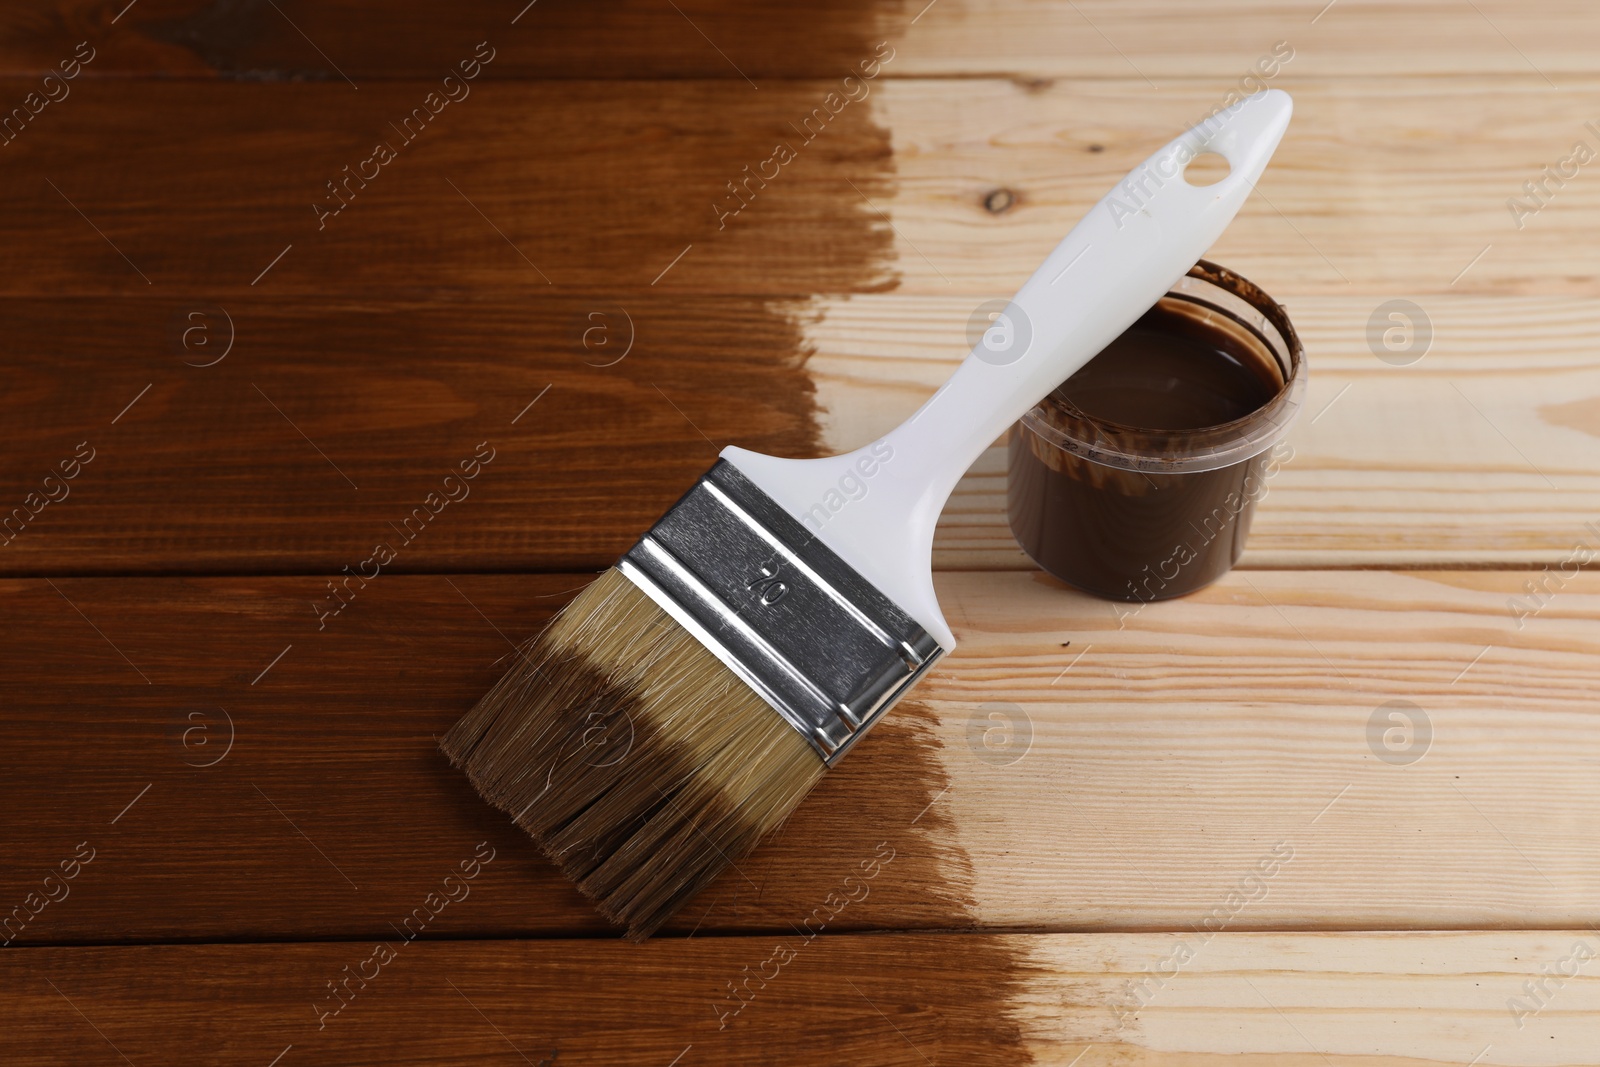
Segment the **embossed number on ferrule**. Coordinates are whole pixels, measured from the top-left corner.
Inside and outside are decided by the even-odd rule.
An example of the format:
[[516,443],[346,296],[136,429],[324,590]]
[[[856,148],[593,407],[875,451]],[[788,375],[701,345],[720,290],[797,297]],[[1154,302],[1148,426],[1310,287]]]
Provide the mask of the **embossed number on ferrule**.
[[761,566],[759,576],[747,583],[747,588],[755,593],[762,606],[770,606],[778,602],[789,590],[789,586],[780,577],[782,563],[774,557]]

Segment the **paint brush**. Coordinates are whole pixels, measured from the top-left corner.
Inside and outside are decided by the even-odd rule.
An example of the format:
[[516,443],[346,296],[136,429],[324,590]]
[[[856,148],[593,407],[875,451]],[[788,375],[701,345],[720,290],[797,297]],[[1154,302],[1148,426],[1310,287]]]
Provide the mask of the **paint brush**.
[[[1290,98],[1272,89],[1215,112],[1141,163],[1084,217],[996,317],[948,382],[900,427],[853,452],[823,459],[784,460],[733,446],[620,560],[575,598],[524,648],[499,682],[443,737],[441,748],[488,802],[508,812],[606,917],[641,941],[777,826],[883,714],[956,645],[933,588],[931,560],[935,523],[951,491],[971,463],[1023,413],[1107,345],[1167,292],[1222,233],[1263,171],[1291,116]],[[1230,173],[1212,185],[1190,184],[1184,168],[1203,152],[1224,156]]]

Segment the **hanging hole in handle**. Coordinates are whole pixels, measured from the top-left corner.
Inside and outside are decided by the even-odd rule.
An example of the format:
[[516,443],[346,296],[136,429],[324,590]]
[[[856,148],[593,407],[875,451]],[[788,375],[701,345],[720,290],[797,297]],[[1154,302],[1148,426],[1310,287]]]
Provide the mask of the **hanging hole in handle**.
[[1184,180],[1192,186],[1203,187],[1213,185],[1227,177],[1232,169],[1225,156],[1214,152],[1203,152],[1190,161],[1183,171]]

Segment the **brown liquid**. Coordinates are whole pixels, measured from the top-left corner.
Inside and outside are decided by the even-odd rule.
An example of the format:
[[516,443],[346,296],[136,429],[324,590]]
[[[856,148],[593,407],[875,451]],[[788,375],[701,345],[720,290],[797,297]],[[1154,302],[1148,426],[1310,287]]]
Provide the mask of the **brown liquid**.
[[1160,431],[1194,430],[1234,421],[1263,406],[1278,392],[1280,381],[1268,377],[1259,356],[1202,323],[1157,305],[1057,389],[1057,395],[1086,416],[1097,421]]
[[[1275,449],[1211,471],[1168,473],[1128,470],[1088,460],[1056,448],[1019,424],[1011,433],[1007,504],[1012,528],[1025,550],[1041,567],[1080,589],[1117,600],[1150,601],[1181,595],[1206,585],[1229,570],[1242,552],[1256,499],[1262,494]],[[1168,298],[1149,312],[1064,383],[1046,400],[1047,421],[1081,439],[1181,452],[1193,432],[1244,418],[1273,399],[1283,386],[1282,370],[1258,337],[1192,303]]]

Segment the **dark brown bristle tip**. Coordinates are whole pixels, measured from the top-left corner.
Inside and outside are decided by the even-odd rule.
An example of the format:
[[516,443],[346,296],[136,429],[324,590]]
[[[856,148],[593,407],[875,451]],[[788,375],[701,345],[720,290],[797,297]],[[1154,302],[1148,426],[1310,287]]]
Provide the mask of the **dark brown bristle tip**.
[[626,926],[628,938],[641,942],[787,817],[821,777],[826,767],[813,747],[771,707],[616,568],[607,571],[561,611],[543,633],[523,646],[505,675],[442,739],[441,748],[489,803],[507,812],[610,921]]

